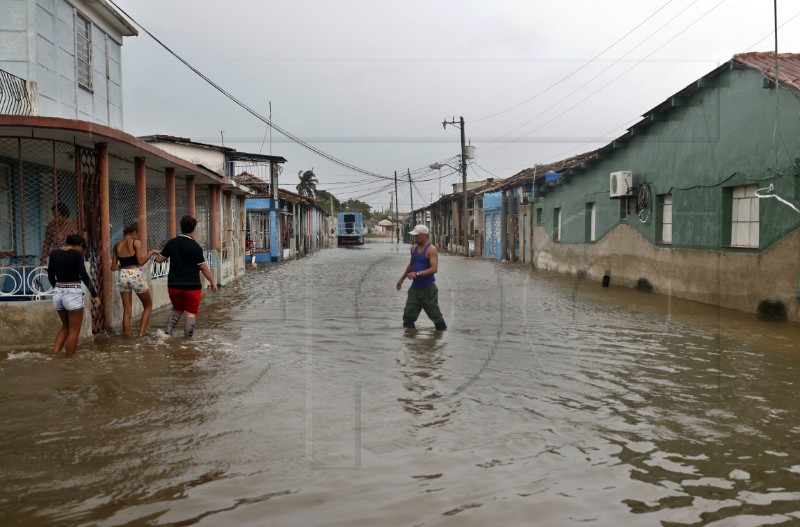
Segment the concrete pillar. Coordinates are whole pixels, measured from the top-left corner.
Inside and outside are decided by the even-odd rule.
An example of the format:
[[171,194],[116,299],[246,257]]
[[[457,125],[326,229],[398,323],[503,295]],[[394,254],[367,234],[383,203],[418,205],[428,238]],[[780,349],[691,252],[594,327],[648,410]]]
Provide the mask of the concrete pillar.
[[142,241],[144,250],[148,250],[147,237],[147,198],[146,187],[147,189],[145,157],[135,157],[135,171],[138,196],[138,213],[139,235]]
[[210,240],[210,250],[219,251],[220,223],[219,213],[220,207],[220,202],[219,197],[220,193],[220,189],[219,185],[209,185],[209,201],[211,225]]
[[112,289],[111,280],[112,276],[111,265],[110,214],[109,191],[109,159],[107,143],[97,143],[96,148],[98,159],[98,167],[100,204],[100,244],[99,248],[102,289],[102,306],[106,328],[111,330],[112,312]]
[[507,191],[503,189],[502,193],[500,219],[500,238],[501,242],[500,246],[501,256],[501,260],[507,260],[507,212]]
[[509,191],[509,197],[508,201],[509,205],[508,214],[508,220],[509,224],[508,226],[509,240],[510,256],[509,258],[510,262],[517,262],[515,240],[517,236],[517,232],[515,228],[515,220],[517,216],[514,212],[515,200],[516,199],[513,193]]
[[169,237],[173,238],[177,236],[176,219],[176,195],[175,168],[170,167],[165,170],[166,178],[166,186],[168,198],[169,214],[168,222],[169,226]]
[[246,227],[246,206],[245,208],[246,201],[246,197],[243,195],[237,195],[237,206],[239,210],[238,219],[239,217],[239,225],[240,247],[245,247],[246,233],[245,231]]
[[188,205],[188,214],[196,218],[196,195],[195,180],[194,175],[188,175],[186,179],[186,185]]

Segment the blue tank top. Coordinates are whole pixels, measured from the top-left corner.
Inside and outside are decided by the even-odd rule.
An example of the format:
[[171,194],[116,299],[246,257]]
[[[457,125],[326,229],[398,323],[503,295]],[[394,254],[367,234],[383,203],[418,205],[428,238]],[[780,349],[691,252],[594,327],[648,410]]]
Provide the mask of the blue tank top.
[[[428,247],[432,244],[428,243],[424,248],[421,253],[417,251],[418,247],[416,245],[412,250],[411,260],[412,264],[412,271],[419,272],[426,270],[430,268],[430,261],[427,255]],[[435,281],[435,276],[431,274],[413,279],[411,287],[414,288],[422,288],[432,285]]]

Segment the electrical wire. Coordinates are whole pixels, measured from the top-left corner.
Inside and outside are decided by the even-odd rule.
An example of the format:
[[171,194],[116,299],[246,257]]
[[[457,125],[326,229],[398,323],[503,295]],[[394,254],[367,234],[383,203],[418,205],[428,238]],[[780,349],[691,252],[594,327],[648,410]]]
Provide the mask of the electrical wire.
[[295,143],[320,156],[340,166],[362,174],[381,179],[392,179],[391,176],[384,176],[359,167],[335,157],[308,143],[264,117],[246,104],[224,89],[165,44],[112,0],[107,1],[162,47],[207,83],[243,109]]
[[[545,122],[522,135],[492,149],[483,152],[482,156],[486,156],[490,154],[517,142],[521,139],[542,128],[564,115],[594,96],[625,75],[675,39],[702,19],[722,4],[728,0],[720,0],[717,4],[707,11],[665,42],[617,76],[568,108]],[[634,48],[606,68],[597,75],[561,99],[538,114],[530,120],[491,142],[489,144],[495,143],[549,111],[584,87],[622,59],[637,48]],[[690,7],[695,4],[698,0],[694,1],[658,29],[654,34],[662,29]],[[650,38],[648,37],[638,45]]]
[[[773,35],[775,31],[769,33],[754,43],[745,50],[749,51],[766,39]],[[800,17],[800,12],[798,12],[779,26],[777,29],[780,29],[798,17]]]
[[668,1],[621,37],[612,44],[576,69],[571,72],[543,90],[517,104],[503,110],[487,116],[468,121],[468,123],[474,123],[495,117],[517,108],[533,100],[546,93],[571,77],[595,61],[601,56],[614,47],[662,10],[674,0],[668,0]]

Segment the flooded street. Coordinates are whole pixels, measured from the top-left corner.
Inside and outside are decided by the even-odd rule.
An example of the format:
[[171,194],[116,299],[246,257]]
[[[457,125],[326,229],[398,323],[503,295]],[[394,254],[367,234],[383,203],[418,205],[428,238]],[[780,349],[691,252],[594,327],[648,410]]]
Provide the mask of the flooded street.
[[644,293],[535,272],[508,264],[441,255],[437,279],[439,302],[450,330],[437,333],[423,313],[414,331],[401,328],[407,285],[400,293],[393,288],[408,260],[408,244],[371,243],[359,248],[325,250],[303,259],[251,269],[243,280],[205,296],[194,340],[160,336],[169,310],[155,312],[148,338],[111,337],[80,345],[76,357],[51,357],[45,350],[12,353],[0,359],[0,475],[0,525],[60,526],[79,525],[531,526],[592,525],[605,526],[697,525],[738,526],[800,525],[800,357],[798,324],[760,322],[752,316]]

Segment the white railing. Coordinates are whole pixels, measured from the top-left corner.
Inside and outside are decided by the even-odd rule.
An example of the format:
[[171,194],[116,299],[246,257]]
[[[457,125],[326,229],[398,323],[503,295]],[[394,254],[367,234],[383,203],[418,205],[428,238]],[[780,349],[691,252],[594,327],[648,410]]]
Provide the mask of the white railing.
[[52,295],[53,287],[50,283],[47,276],[47,268],[43,266],[2,266],[0,269],[0,298],[11,297],[38,300],[45,296]]
[[150,264],[150,269],[151,279],[154,280],[161,278],[167,277],[169,270],[169,260],[167,260],[162,263],[157,263],[155,259],[151,259]]

